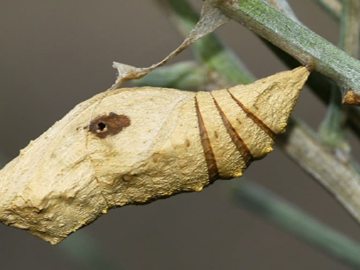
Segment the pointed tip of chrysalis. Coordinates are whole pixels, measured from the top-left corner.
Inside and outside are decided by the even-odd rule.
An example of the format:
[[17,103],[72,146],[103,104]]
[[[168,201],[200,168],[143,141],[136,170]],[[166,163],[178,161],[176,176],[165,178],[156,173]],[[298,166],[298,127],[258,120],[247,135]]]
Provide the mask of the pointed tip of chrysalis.
[[[290,76],[295,78],[293,79],[298,79],[298,80],[300,84],[304,85],[307,79],[310,74],[310,69],[309,68],[304,66],[300,66],[290,71],[286,71],[282,73],[290,73],[289,77]],[[302,87],[299,89],[301,90]]]
[[298,68],[288,71],[281,72],[257,81],[248,85],[242,85],[231,88],[229,90],[232,94],[250,113],[254,115],[275,134],[284,132],[286,126],[291,113],[295,105],[301,91],[310,73],[306,67],[298,67]]
[[284,132],[288,122],[288,120],[296,104],[301,92],[310,73],[309,68],[302,66],[292,70],[279,73],[278,83],[280,87],[276,87],[277,74],[273,75],[275,80],[273,92],[277,102],[272,103],[273,108],[277,109],[274,114],[273,127],[274,133],[282,133]]

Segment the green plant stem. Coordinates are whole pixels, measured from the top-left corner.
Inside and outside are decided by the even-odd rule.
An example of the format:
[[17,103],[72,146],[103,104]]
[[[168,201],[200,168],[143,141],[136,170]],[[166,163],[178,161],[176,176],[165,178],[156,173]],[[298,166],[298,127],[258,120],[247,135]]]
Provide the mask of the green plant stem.
[[303,64],[307,65],[337,82],[339,86],[347,90],[352,90],[355,95],[360,97],[360,62],[350,56],[304,26],[294,21],[267,4],[261,0],[213,0],[215,5],[226,14],[230,18],[241,23],[262,37],[291,55]]
[[315,2],[319,5],[326,11],[335,19],[339,19],[341,18],[342,10],[342,5],[341,1],[337,0],[315,0]]
[[242,180],[241,184],[236,185],[233,192],[234,198],[240,205],[241,207],[245,207],[255,213],[269,221],[274,223],[281,228],[289,232],[312,245],[317,247],[328,254],[337,258],[345,263],[358,269],[360,268],[360,244],[351,240],[344,235],[334,230],[290,204],[269,191],[251,182]]

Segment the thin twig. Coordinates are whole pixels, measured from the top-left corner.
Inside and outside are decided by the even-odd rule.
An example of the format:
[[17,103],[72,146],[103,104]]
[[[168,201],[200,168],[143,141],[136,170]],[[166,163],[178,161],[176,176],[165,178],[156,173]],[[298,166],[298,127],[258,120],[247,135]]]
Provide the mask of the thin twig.
[[[291,140],[287,139],[285,143],[280,144],[285,152],[292,158],[294,154],[294,150],[301,146],[301,150],[308,154],[306,163],[298,163],[303,169],[311,174],[314,178],[325,186],[341,203],[353,216],[360,223],[360,186],[357,186],[357,179],[359,179],[359,175],[352,165],[354,162],[350,159],[346,162],[331,154],[327,148],[323,146],[322,142],[311,137],[303,125],[298,125],[295,120],[287,133]],[[328,175],[333,173],[334,169],[334,164],[345,171],[347,174],[336,174],[336,178],[328,178]],[[216,72],[223,74],[227,72],[227,71],[223,69],[221,64],[218,65],[214,63],[213,67]],[[237,83],[241,83],[240,78],[244,77],[244,74],[249,74],[249,71],[242,73],[243,69],[239,69],[232,71],[243,75],[236,76],[239,78]],[[318,166],[318,155],[322,155],[328,162],[324,163],[324,166]],[[175,15],[179,16],[179,20],[187,13],[182,14],[175,12]],[[215,34],[208,37],[210,41],[217,39],[216,38]],[[194,47],[194,51],[200,48],[206,50],[206,47]],[[187,3],[183,0],[177,0],[178,3]],[[335,180],[342,183],[341,185],[334,183]],[[218,50],[227,50],[223,46],[222,48],[218,48]],[[206,58],[202,58],[202,62],[206,63]],[[176,10],[177,6],[172,6],[172,8]],[[227,61],[233,61],[231,58]]]
[[339,86],[354,94],[352,101],[346,100],[344,101],[354,104],[358,101],[360,102],[360,62],[353,58],[301,24],[297,23],[261,0],[213,0],[216,6],[232,19],[241,23],[259,35],[291,55],[303,64],[307,65],[337,82]]
[[336,19],[340,19],[341,18],[342,10],[342,5],[341,1],[337,0],[315,0],[316,3],[322,7],[326,11],[334,18]]
[[285,201],[269,191],[251,182],[242,180],[241,183],[234,187],[234,199],[239,203],[241,207],[245,207],[256,213],[267,220],[274,223],[281,228],[285,230],[334,257],[353,267],[360,268],[360,244],[353,241],[344,235],[332,229],[326,225],[320,222],[289,203]]

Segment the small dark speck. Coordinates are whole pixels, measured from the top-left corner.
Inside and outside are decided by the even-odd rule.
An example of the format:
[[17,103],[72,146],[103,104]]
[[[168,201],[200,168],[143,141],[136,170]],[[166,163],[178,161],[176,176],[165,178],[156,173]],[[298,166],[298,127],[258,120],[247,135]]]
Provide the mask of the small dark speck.
[[104,115],[96,117],[95,119],[91,121],[89,127],[89,131],[94,134],[98,137],[100,138],[104,138],[108,136],[109,135],[114,135],[120,132],[124,128],[130,126],[130,120],[128,116],[124,115],[119,115],[115,113],[112,112],[107,115]]

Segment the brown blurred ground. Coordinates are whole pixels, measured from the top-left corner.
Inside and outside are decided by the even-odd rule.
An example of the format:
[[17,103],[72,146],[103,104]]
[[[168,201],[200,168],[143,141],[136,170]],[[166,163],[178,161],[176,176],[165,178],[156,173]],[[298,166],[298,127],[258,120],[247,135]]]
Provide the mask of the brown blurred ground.
[[[181,41],[181,37],[151,0],[122,1],[70,0],[57,1],[39,0],[26,1],[0,0],[0,77],[1,153],[10,158],[15,157],[20,149],[40,134],[79,102],[105,89],[113,83],[115,74],[111,66],[113,60],[135,65],[146,66],[160,59]],[[132,206],[113,210],[84,230],[98,241],[100,247],[110,260],[117,262],[126,270],[145,269],[235,269],[337,269],[349,269],[292,236],[281,231],[245,210],[234,205],[229,196],[229,183],[224,181],[216,183],[200,193],[183,194],[143,206]],[[278,150],[269,157],[252,165],[247,172],[246,176],[276,192],[304,209],[324,222],[360,241],[359,227],[325,191]],[[53,247],[27,233],[0,225],[0,269],[80,269],[78,265],[57,246]],[[216,32],[235,50],[254,73],[259,77],[271,74],[284,68],[256,37],[237,24],[231,23]],[[333,42],[337,41],[337,25],[310,1],[292,0],[292,4],[301,20],[311,28]],[[324,112],[322,107],[306,89],[295,113],[316,126]],[[178,56],[177,61],[190,58],[190,52]]]

